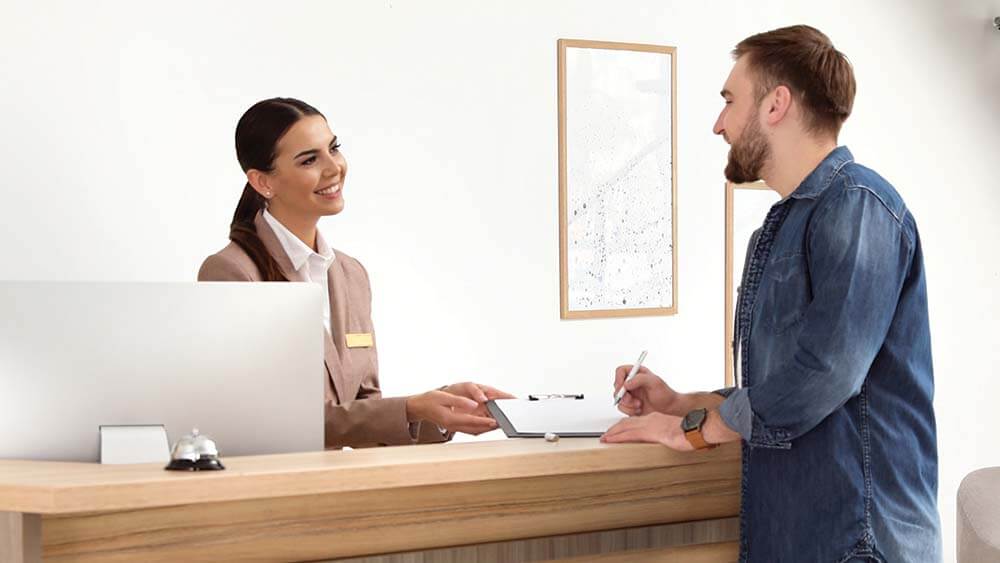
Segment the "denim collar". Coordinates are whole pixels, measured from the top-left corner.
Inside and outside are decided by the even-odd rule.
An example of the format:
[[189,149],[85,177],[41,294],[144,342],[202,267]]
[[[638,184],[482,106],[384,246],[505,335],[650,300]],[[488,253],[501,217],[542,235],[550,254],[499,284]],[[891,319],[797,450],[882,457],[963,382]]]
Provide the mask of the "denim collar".
[[815,199],[831,184],[844,165],[854,160],[852,154],[846,146],[840,146],[830,152],[818,166],[809,174],[789,197],[797,199]]

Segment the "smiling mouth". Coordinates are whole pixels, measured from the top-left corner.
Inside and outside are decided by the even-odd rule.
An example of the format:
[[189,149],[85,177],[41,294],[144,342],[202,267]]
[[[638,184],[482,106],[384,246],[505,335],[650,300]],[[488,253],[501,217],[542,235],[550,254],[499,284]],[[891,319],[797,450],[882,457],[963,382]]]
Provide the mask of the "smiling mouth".
[[331,196],[336,194],[340,192],[341,188],[341,184],[335,184],[319,190],[314,191],[315,194],[323,196]]

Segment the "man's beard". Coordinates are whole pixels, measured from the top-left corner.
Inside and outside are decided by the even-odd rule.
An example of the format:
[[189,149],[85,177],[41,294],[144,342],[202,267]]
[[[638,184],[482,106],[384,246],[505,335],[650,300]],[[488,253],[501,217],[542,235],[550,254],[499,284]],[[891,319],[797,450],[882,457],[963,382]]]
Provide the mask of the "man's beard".
[[767,139],[763,136],[759,123],[755,115],[752,115],[747,126],[744,130],[739,139],[732,143],[725,172],[726,178],[730,181],[738,184],[754,182],[761,179],[761,174],[766,161],[770,158],[771,152]]

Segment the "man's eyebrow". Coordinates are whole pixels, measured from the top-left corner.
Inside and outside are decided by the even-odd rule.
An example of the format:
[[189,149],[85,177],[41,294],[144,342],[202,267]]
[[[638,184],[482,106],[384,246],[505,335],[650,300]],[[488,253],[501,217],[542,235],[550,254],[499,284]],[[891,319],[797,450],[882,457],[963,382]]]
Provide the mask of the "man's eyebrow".
[[732,92],[727,89],[723,89],[720,93],[721,96],[725,98],[726,97],[732,97]]

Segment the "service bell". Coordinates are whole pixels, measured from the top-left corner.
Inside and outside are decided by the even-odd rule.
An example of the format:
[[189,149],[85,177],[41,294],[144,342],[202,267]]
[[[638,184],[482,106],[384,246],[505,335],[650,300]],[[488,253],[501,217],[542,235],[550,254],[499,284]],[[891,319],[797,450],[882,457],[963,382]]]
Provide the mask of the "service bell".
[[174,445],[171,452],[171,461],[164,469],[171,470],[200,471],[198,470],[221,470],[225,469],[219,458],[218,450],[215,442],[209,436],[200,434],[198,429],[194,428],[191,433],[180,438]]

